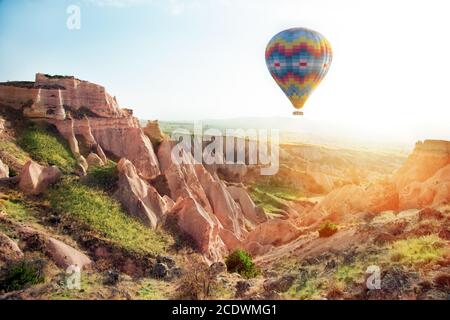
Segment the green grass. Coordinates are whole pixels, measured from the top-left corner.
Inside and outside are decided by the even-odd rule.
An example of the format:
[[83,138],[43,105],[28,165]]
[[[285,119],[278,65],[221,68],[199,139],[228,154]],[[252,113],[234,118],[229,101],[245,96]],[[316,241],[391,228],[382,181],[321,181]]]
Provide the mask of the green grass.
[[117,185],[118,177],[117,165],[114,161],[109,161],[106,165],[98,167],[90,167],[88,171],[88,175],[87,175],[85,180],[87,185],[95,187],[105,191],[110,192],[114,191]]
[[42,268],[39,264],[33,261],[24,260],[20,260],[9,265],[7,267],[2,273],[0,281],[0,291],[8,292],[22,289],[28,286],[33,285],[44,282],[44,277],[43,273]]
[[14,142],[2,139],[1,141],[0,139],[0,153],[4,153],[12,156],[19,161],[19,163],[23,165],[29,159],[29,155],[22,149],[14,143]]
[[445,249],[446,243],[436,235],[430,235],[416,238],[411,238],[394,242],[389,250],[388,255],[391,261],[412,266],[421,265],[438,261],[442,258]]
[[263,208],[266,213],[273,214],[277,214],[287,209],[286,205],[281,202],[277,197],[269,193],[264,192],[262,191],[258,188],[255,187],[251,189],[250,195],[253,200],[255,204]]
[[104,192],[82,184],[76,178],[66,178],[50,189],[49,200],[52,207],[62,214],[67,214],[67,216],[87,226],[92,230],[101,235],[118,246],[136,253],[147,254],[161,253],[171,244],[172,239],[158,231],[152,230],[132,218],[123,211],[119,203]]
[[58,284],[60,285],[50,292],[50,300],[81,300],[92,299],[91,295],[93,295],[100,289],[102,285],[102,281],[101,277],[97,274],[89,272],[82,272],[80,276],[80,289],[68,289],[66,282],[66,274],[61,275],[61,279]]
[[253,262],[251,256],[244,250],[239,249],[236,250],[226,257],[225,261],[227,268],[228,272],[236,272],[246,278],[252,278],[257,276],[260,272]]
[[0,199],[0,210],[6,211],[7,215],[16,221],[22,223],[28,222],[32,222],[36,221],[35,216],[34,216],[31,208],[26,205],[26,204],[19,200],[8,200]]
[[278,183],[263,183],[259,184],[255,184],[251,187],[261,193],[272,195],[278,198],[289,201],[296,201],[301,199],[303,195],[293,188],[289,186],[281,185]]
[[364,274],[362,269],[358,266],[356,265],[344,266],[346,265],[342,266],[339,266],[336,271],[334,275],[335,280],[347,284],[351,283],[355,281]]
[[163,300],[167,299],[167,296],[165,291],[164,286],[167,286],[167,284],[161,281],[160,281],[153,279],[145,279],[141,284],[140,288],[137,291],[137,299],[142,300]]
[[314,279],[309,279],[307,280],[303,283],[299,285],[293,285],[286,293],[286,297],[289,299],[307,300],[316,299],[319,297],[320,289],[318,280],[313,278]]
[[57,134],[43,127],[35,125],[29,125],[24,131],[18,141],[18,143],[23,149],[29,153],[32,158],[47,165],[56,165],[64,172],[71,172],[75,169],[76,162],[66,142]]

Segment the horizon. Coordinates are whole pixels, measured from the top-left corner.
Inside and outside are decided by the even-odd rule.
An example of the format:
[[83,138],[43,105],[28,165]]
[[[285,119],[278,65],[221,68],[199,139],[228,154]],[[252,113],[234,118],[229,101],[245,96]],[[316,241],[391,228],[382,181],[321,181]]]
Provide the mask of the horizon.
[[[121,107],[132,108],[138,118],[191,122],[195,120],[246,118],[281,118],[298,123],[299,131],[307,127],[316,132],[377,142],[410,144],[418,140],[433,139],[450,140],[448,125],[450,99],[446,93],[446,75],[450,70],[450,62],[444,58],[450,54],[450,45],[440,40],[445,37],[450,24],[445,15],[446,4],[442,1],[433,1],[425,7],[423,1],[399,1],[394,4],[383,1],[362,6],[356,1],[346,1],[336,4],[331,1],[284,1],[282,8],[274,1],[240,3],[234,0],[206,1],[87,0],[52,2],[47,0],[38,3],[34,1],[0,1],[0,81],[33,80],[35,73],[66,74],[104,86],[111,95],[116,96]],[[267,43],[276,32],[294,26],[304,26],[321,32],[331,43],[335,56],[328,75],[306,103],[303,118],[291,117],[293,108],[271,77],[265,65],[264,50]],[[81,28],[77,30],[66,29],[67,7],[72,4],[79,5],[81,12]],[[432,58],[426,43],[435,42]],[[414,24],[419,18],[424,22],[420,27]],[[401,15],[403,24],[397,23]]]

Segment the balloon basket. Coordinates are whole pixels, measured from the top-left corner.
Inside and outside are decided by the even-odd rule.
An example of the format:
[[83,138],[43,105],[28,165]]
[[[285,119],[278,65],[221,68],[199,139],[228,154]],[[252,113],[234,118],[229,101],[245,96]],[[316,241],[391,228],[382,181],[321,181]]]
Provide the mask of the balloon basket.
[[293,114],[295,116],[302,116],[304,113],[300,111],[294,111]]

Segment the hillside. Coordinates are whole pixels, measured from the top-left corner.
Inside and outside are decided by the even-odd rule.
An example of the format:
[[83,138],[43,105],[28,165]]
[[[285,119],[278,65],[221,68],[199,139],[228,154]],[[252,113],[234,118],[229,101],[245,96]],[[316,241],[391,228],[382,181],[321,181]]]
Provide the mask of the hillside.
[[[202,299],[225,298],[252,299],[376,299],[431,298],[446,299],[450,291],[450,142],[433,140],[419,142],[407,160],[401,154],[299,143],[280,144],[280,168],[275,176],[260,176],[260,165],[206,165],[194,163],[192,154],[184,151],[179,155],[185,162],[181,164],[173,161],[171,154],[175,142],[168,137],[176,125],[160,129],[158,121],[150,121],[143,127],[130,109],[123,109],[104,87],[69,76],[52,76],[37,73],[35,82],[0,82],[0,296],[6,299]],[[367,268],[374,265],[381,269],[381,289],[370,290],[366,287]],[[76,266],[82,269],[81,289],[71,290],[66,287],[67,269]],[[233,259],[248,261],[249,271],[231,267]]]

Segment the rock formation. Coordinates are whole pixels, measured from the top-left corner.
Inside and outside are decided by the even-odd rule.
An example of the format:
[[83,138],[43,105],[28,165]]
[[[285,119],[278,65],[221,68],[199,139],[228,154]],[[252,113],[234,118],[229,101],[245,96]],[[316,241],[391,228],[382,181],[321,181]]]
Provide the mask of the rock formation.
[[[67,139],[73,153],[83,168],[87,170],[87,163],[83,157],[94,151],[105,163],[106,159],[105,152],[118,161],[124,157],[130,160],[145,178],[151,178],[159,173],[159,166],[150,141],[140,128],[139,123],[130,110],[120,108],[115,98],[111,97],[102,86],[68,76],[51,76],[37,73],[35,82],[8,82],[0,84],[0,104],[22,111],[26,118],[45,120],[56,127],[63,137]],[[89,151],[85,154],[80,153],[80,143]]]
[[44,167],[33,161],[29,160],[24,166],[21,171],[20,176],[19,186],[22,191],[26,194],[30,195],[34,195],[42,193],[48,186],[54,183],[61,177],[61,173],[59,169],[55,166],[48,167]]
[[126,210],[126,211],[135,216],[145,224],[153,228],[157,227],[157,224],[164,220],[164,216],[173,207],[173,200],[166,196],[161,197],[153,186],[150,185],[139,176],[137,171],[133,164],[128,160],[124,158],[119,161],[117,166],[119,177],[118,188],[114,196],[119,200]]
[[396,174],[394,179],[398,190],[400,191],[410,183],[415,182],[422,182],[434,175],[438,170],[450,163],[450,141],[432,140],[426,140],[422,142],[419,141],[416,145],[414,150],[400,170]]
[[61,268],[66,269],[72,266],[76,266],[81,269],[85,269],[89,267],[92,262],[88,256],[83,253],[60,241],[49,236],[46,243],[46,249],[48,253],[56,264]]
[[335,190],[330,193],[307,214],[302,217],[302,224],[309,224],[326,219],[342,222],[353,214],[360,212],[371,212],[376,213],[388,210],[403,210],[415,208],[419,209],[427,206],[434,207],[450,203],[450,141],[427,140],[423,142],[418,142],[414,150],[400,169],[396,173],[391,181],[377,182],[365,188],[357,185],[347,185]]
[[1,161],[1,158],[0,161],[0,178],[5,178],[9,177],[9,167]]
[[401,190],[399,196],[399,206],[401,210],[412,209],[410,208],[437,207],[446,204],[450,204],[450,164],[438,170],[434,175],[423,182],[412,182]]

